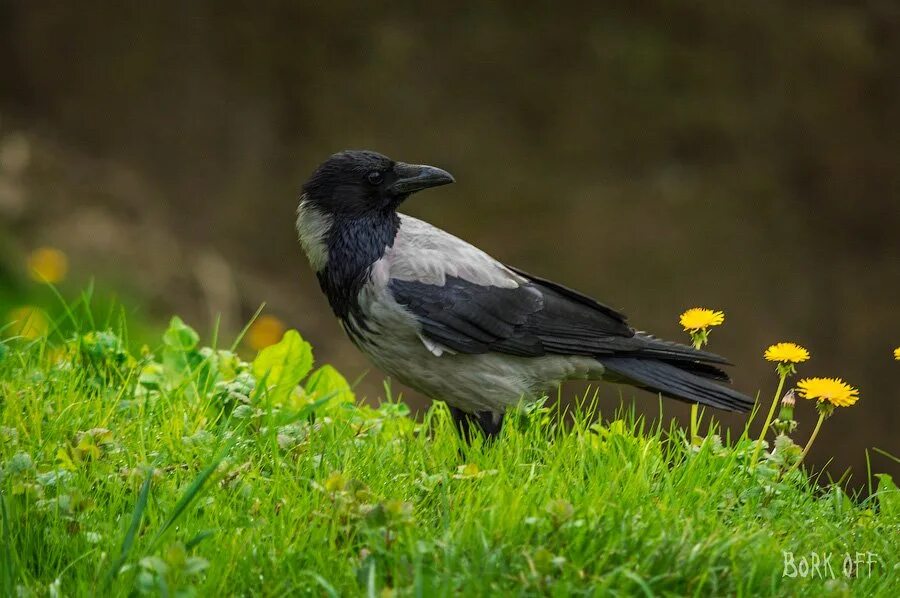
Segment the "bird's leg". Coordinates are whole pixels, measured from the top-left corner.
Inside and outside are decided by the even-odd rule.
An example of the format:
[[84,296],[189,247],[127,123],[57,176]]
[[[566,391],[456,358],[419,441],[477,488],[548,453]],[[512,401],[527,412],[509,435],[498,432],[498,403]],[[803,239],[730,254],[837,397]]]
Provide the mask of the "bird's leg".
[[471,416],[461,409],[448,405],[451,414],[457,431],[462,439],[468,444],[470,444],[472,439],[472,428],[471,430],[472,423]]
[[486,442],[490,442],[500,434],[502,428],[504,413],[494,413],[490,411],[477,412],[478,422],[479,426],[484,434]]
[[500,432],[502,428],[503,414],[496,414],[490,411],[483,411],[472,414],[466,412],[458,408],[448,405],[456,427],[458,432],[467,444],[471,444],[474,435],[473,424],[478,426],[484,435],[486,443],[492,441]]

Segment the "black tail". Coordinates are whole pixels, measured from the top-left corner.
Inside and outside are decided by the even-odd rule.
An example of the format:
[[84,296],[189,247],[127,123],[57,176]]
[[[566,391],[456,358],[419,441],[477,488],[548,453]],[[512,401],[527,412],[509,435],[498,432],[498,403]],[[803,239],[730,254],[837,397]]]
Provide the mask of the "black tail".
[[738,391],[716,383],[710,379],[722,379],[715,372],[722,373],[717,368],[694,362],[668,362],[652,358],[624,357],[600,357],[598,359],[610,373],[622,378],[624,382],[674,399],[711,406],[720,409],[737,412],[747,412],[754,406],[754,400]]

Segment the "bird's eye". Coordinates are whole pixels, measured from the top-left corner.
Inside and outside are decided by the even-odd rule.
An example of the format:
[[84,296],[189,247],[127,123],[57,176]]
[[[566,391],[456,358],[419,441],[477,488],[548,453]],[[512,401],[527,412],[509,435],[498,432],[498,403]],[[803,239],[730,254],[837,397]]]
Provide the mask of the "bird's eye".
[[382,183],[383,179],[382,174],[377,171],[372,171],[367,175],[367,179],[370,184],[374,185],[378,185]]

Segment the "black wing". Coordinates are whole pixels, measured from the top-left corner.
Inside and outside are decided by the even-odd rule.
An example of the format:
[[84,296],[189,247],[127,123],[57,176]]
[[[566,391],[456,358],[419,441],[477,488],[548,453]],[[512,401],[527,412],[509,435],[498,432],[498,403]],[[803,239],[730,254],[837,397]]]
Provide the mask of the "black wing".
[[[662,341],[635,331],[627,325],[625,315],[582,294],[552,282],[515,270],[525,281],[514,288],[481,285],[461,278],[447,277],[444,286],[394,279],[388,285],[396,300],[417,316],[427,338],[456,352],[471,354],[497,352],[520,356],[535,357],[550,354],[594,356],[628,355],[676,361],[726,363],[722,358],[681,345]],[[720,372],[710,367],[710,374]]]

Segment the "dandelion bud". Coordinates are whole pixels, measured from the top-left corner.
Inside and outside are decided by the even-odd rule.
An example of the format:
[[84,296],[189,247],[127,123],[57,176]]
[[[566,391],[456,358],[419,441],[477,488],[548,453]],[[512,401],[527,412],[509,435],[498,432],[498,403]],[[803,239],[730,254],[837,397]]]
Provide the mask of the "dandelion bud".
[[793,408],[796,404],[795,393],[795,389],[789,389],[785,394],[782,399],[782,406],[789,407]]
[[781,409],[778,416],[778,420],[787,421],[793,420],[793,413],[796,402],[794,389],[790,389],[783,397],[781,400]]
[[797,424],[793,419],[794,413],[794,409],[796,402],[794,389],[790,389],[781,400],[781,409],[776,420],[773,423],[773,427],[778,433],[786,436],[793,432],[796,428]]

